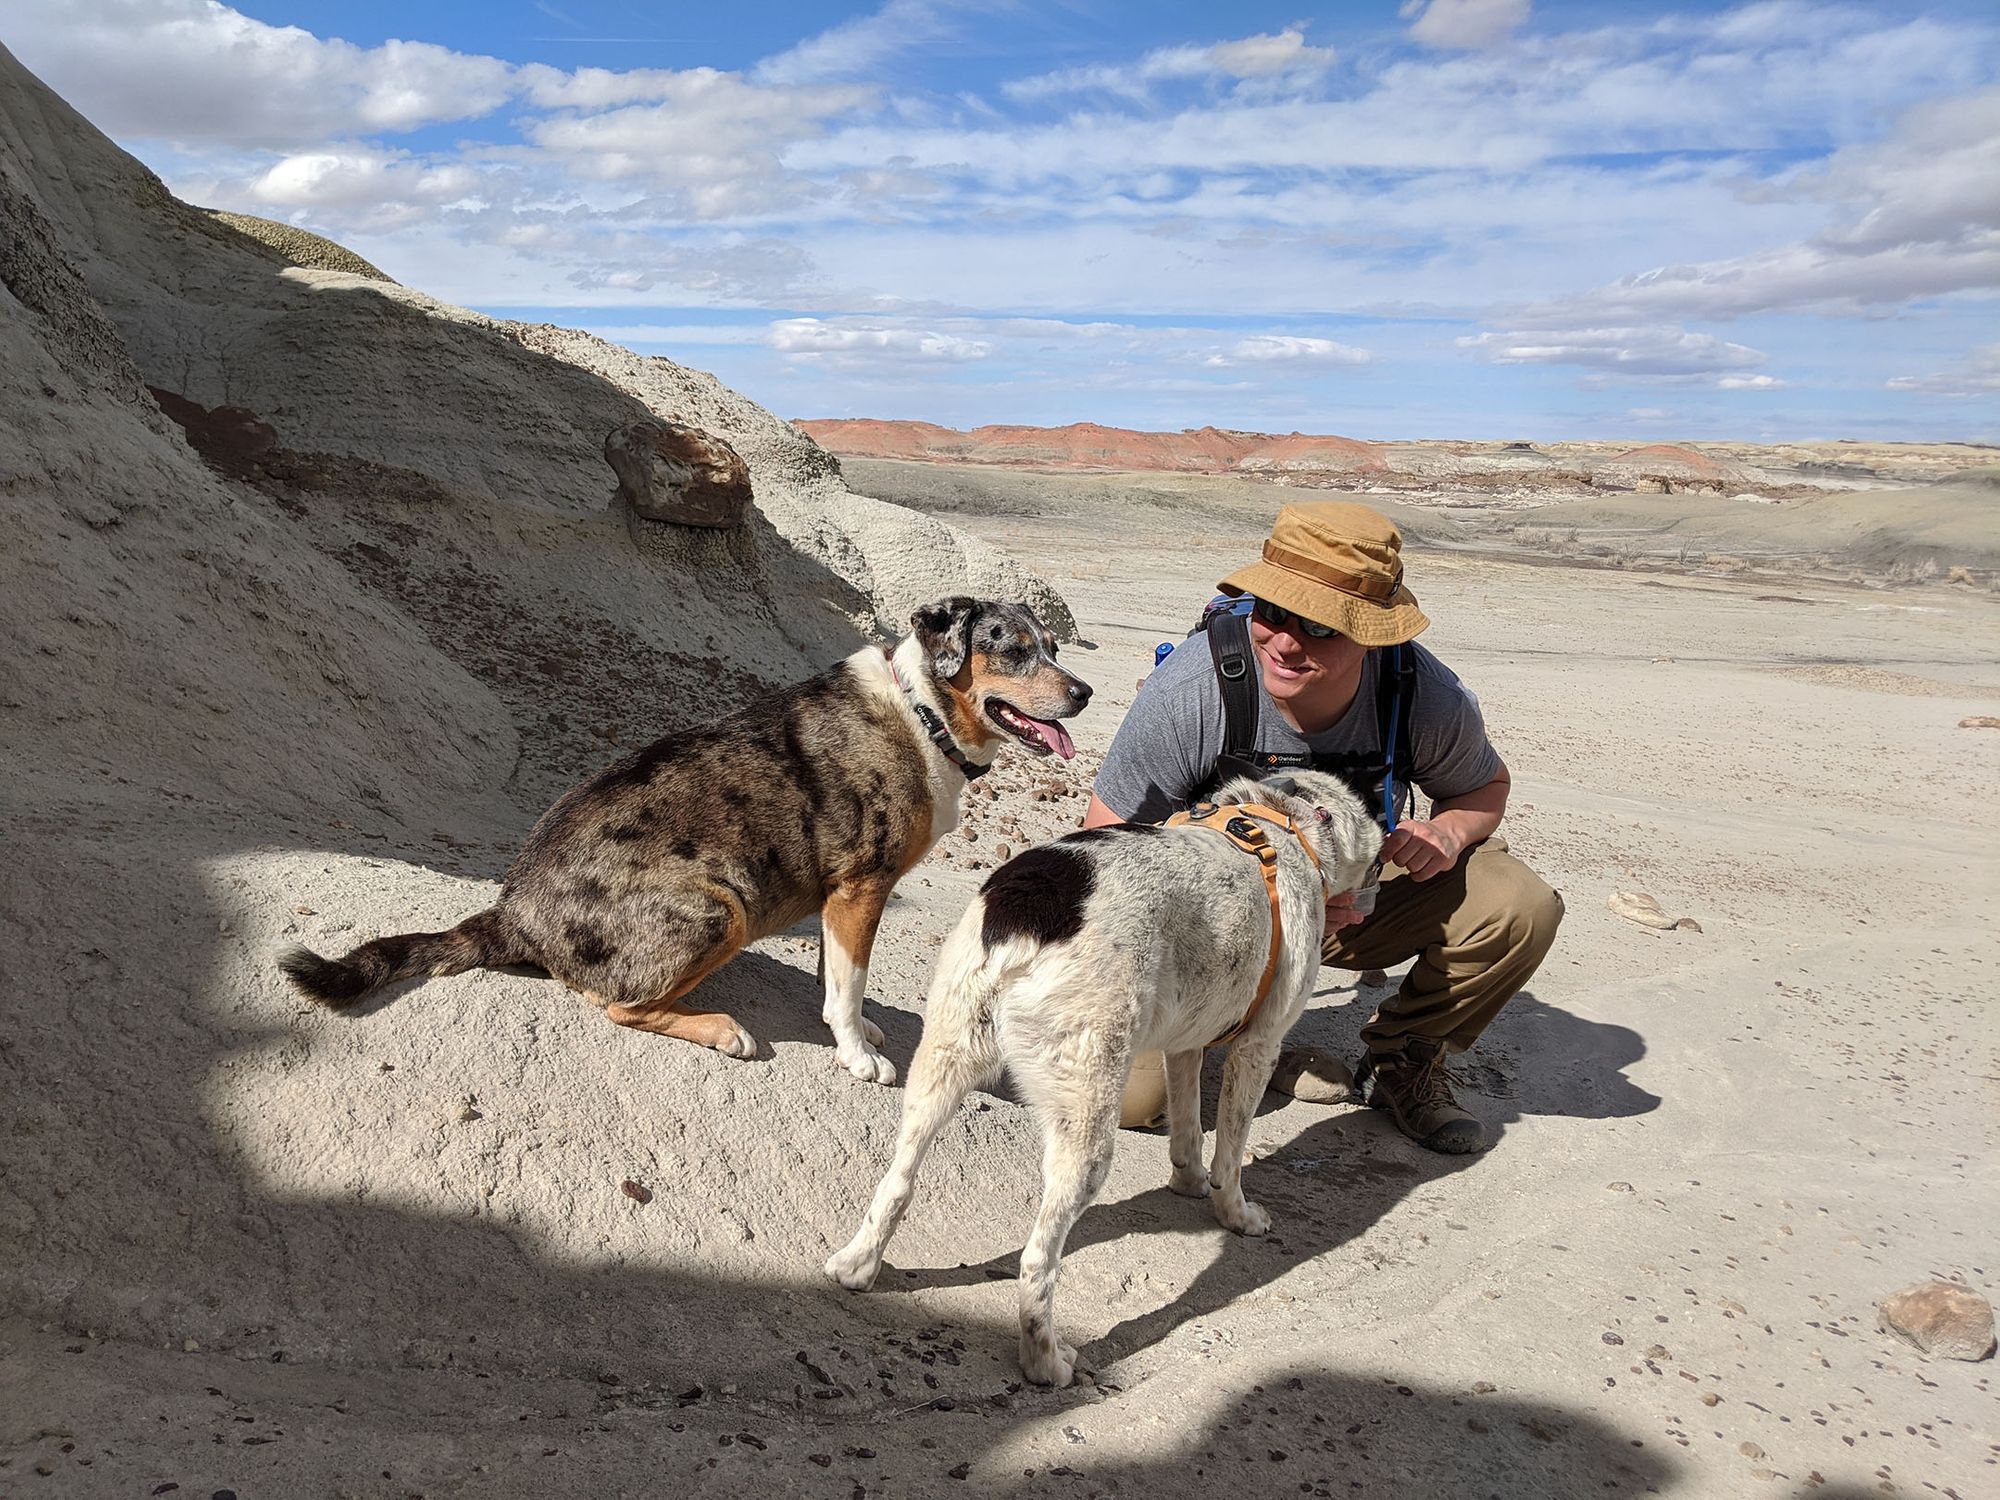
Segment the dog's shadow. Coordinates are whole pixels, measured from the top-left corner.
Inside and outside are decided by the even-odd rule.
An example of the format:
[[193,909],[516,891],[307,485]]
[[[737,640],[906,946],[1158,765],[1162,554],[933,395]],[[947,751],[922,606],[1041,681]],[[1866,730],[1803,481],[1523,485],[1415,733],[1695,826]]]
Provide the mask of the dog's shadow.
[[[1272,1212],[1273,1229],[1259,1239],[1239,1238],[1214,1225],[1207,1203],[1177,1196],[1163,1185],[1087,1209],[1068,1238],[1065,1255],[1169,1228],[1214,1230],[1218,1253],[1171,1302],[1118,1324],[1085,1347],[1086,1363],[1106,1366],[1151,1346],[1183,1325],[1215,1314],[1307,1261],[1332,1252],[1363,1234],[1416,1190],[1477,1166],[1482,1157],[1438,1155],[1404,1139],[1384,1113],[1335,1105],[1283,1143],[1267,1143],[1268,1126],[1253,1125],[1249,1139],[1259,1158],[1244,1171],[1244,1192]],[[1623,1069],[1645,1054],[1643,1038],[1631,1028],[1574,1016],[1522,992],[1455,1071],[1468,1106],[1490,1127],[1512,1125],[1528,1114],[1610,1119],[1650,1112],[1662,1101],[1623,1076]],[[1018,1250],[976,1264],[937,1269],[909,1268],[882,1283],[885,1290],[912,1290],[1011,1279],[1018,1274]],[[1372,1005],[1321,1006],[1287,1040],[1311,1042],[1341,1056],[1359,1055],[1358,1032]],[[1223,1055],[1208,1058],[1203,1078],[1204,1149],[1210,1150]],[[1268,1092],[1259,1107],[1260,1118],[1291,1106],[1292,1100]],[[1359,999],[1376,998],[1363,986]]]
[[[725,1012],[745,1027],[758,1042],[758,1051],[748,1062],[769,1064],[776,1058],[775,1043],[799,1043],[830,1047],[833,1036],[821,1018],[824,990],[812,966],[802,968],[751,948],[740,952],[688,994],[682,1001],[689,1010]],[[905,1070],[921,1036],[922,1017],[877,1003],[864,1002],[864,1014],[883,1031],[883,1052]],[[547,1005],[591,1008],[590,1003],[535,964],[496,965],[492,972],[539,981],[547,994]],[[397,1003],[403,996],[437,980],[423,976],[387,985],[341,1011],[344,1016],[364,1018]],[[804,942],[810,964],[817,964],[818,930],[809,924],[783,935]],[[686,1042],[647,1038],[669,1046],[689,1046]]]
[[[683,1004],[696,1011],[725,1011],[749,1031],[760,1045],[752,1061],[769,1062],[775,1057],[775,1043],[804,1043],[830,1049],[833,1035],[822,1019],[824,988],[816,973],[819,936],[815,925],[792,930],[786,937],[805,941],[805,966],[799,967],[750,948],[738,954],[685,997]],[[864,1001],[864,1015],[883,1031],[882,1050],[901,1071],[906,1070],[922,1033],[922,1017],[872,1001]]]

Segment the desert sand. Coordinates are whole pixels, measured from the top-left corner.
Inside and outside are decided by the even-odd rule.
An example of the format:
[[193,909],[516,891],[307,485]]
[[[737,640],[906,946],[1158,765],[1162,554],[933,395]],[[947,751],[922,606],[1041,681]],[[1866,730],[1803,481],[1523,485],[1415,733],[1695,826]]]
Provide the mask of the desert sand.
[[[1894,504],[1857,493],[1879,563],[1752,558],[1694,495],[1599,495],[1689,537],[1596,556],[1589,517],[1524,538],[1450,494],[1377,497],[1406,527],[1431,645],[1477,689],[1517,787],[1505,834],[1567,897],[1569,917],[1550,963],[1462,1064],[1466,1099],[1501,1137],[1477,1160],[1425,1154],[1368,1110],[1266,1098],[1245,1183],[1277,1224],[1246,1242],[1168,1191],[1165,1140],[1131,1132],[1066,1258],[1058,1314],[1095,1380],[1055,1393],[1019,1383],[1010,1274],[1038,1193],[1033,1126],[1004,1091],[977,1097],[939,1141],[877,1291],[855,1297],[821,1279],[888,1160],[902,1097],[837,1069],[819,1019],[812,925],[756,945],[708,986],[769,1048],[748,1062],[616,1028],[546,978],[487,972],[403,987],[348,1017],[304,1005],[272,968],[273,949],[448,924],[484,905],[520,836],[553,795],[632,746],[890,634],[921,599],[964,588],[1034,601],[1097,689],[1072,765],[1008,758],[889,908],[868,999],[899,1065],[917,1042],[928,961],[987,867],[1073,821],[1135,683],[1290,492],[1258,479],[846,464],[706,375],[569,332],[484,319],[373,277],[304,264],[184,204],[0,54],[0,788],[0,1495],[372,1496],[1122,1494],[1989,1495],[2000,1469],[1992,1364],[1927,1360],[1874,1327],[1880,1297],[1933,1274],[1996,1295],[2000,1033],[1993,1018],[2000,731],[1959,722],[2000,712],[2000,611],[1976,556],[1923,571]],[[758,516],[743,532],[700,534],[638,520],[613,501],[603,434],[647,414],[723,434],[751,465]],[[1329,969],[1299,1037],[1346,1053],[1377,991]],[[217,422],[198,454],[147,388],[255,416]],[[1701,930],[1641,928],[1605,908],[1614,891],[1645,891]],[[1949,553],[1993,535],[1948,494]]]

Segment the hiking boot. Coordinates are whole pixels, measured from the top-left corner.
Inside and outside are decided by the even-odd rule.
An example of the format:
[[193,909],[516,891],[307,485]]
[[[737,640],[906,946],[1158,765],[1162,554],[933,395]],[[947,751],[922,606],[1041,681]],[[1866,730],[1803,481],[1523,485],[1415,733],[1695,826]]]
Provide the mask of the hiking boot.
[[1324,1104],[1356,1101],[1355,1080],[1344,1061],[1317,1048],[1301,1047],[1282,1050],[1269,1086],[1274,1091],[1305,1102]]
[[1364,1103],[1389,1112],[1399,1130],[1427,1149],[1449,1154],[1477,1153],[1492,1144],[1482,1124],[1456,1102],[1438,1043],[1410,1041],[1402,1053],[1366,1053],[1356,1071],[1356,1090]]

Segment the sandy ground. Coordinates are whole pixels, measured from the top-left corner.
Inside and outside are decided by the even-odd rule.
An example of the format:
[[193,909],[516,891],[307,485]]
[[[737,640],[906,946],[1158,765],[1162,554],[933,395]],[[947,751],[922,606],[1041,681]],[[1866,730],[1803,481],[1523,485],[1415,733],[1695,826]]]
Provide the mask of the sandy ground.
[[[1005,493],[933,470],[890,494],[707,375],[558,329],[494,322],[384,283],[291,265],[188,208],[0,53],[0,889],[0,1496],[528,1496],[672,1491],[857,1496],[1406,1492],[1465,1495],[1994,1493],[2000,1458],[1990,1364],[1928,1363],[1873,1330],[1877,1298],[1932,1273],[1996,1291],[1994,942],[2000,731],[1958,725],[2000,711],[2000,611],[1984,577],[1885,589],[1772,568],[1594,566],[1552,547],[1495,552],[1470,506],[1381,499],[1405,524],[1435,647],[1477,687],[1518,785],[1507,836],[1570,900],[1553,959],[1464,1064],[1469,1098],[1501,1138],[1475,1162],[1424,1154],[1369,1112],[1267,1099],[1248,1182],[1277,1229],[1245,1242],[1166,1189],[1165,1141],[1133,1133],[1071,1244],[1058,1315],[1096,1382],[1053,1394],[1019,1384],[1010,1275],[1038,1193],[1033,1125],[1004,1092],[972,1100],[941,1139],[878,1291],[853,1297],[820,1278],[885,1165],[903,1097],[838,1070],[820,1022],[812,925],[758,944],[703,989],[766,1043],[748,1062],[619,1029],[533,973],[480,973],[403,987],[345,1018],[302,1004],[273,969],[274,948],[448,925],[478,909],[548,798],[629,747],[837,658],[950,589],[1024,593],[1075,619],[1077,665],[1100,688],[1070,767],[1010,759],[890,907],[869,992],[893,1059],[909,1060],[931,955],[992,862],[1076,822],[1091,773],[1158,641],[1179,635],[1218,575],[1253,550],[1283,492],[1246,481],[1009,477]],[[741,533],[694,535],[638,522],[610,500],[602,434],[649,414],[725,434],[751,466],[759,516]],[[277,446],[204,463],[146,390],[249,408]],[[1967,546],[1963,501],[1908,522],[1876,514],[1857,534],[1883,565]],[[1373,997],[1331,972],[1301,1035],[1346,1051]],[[1643,889],[1703,930],[1654,933],[1604,909],[1613,889]],[[1701,542],[1702,496],[1645,511]]]
[[[1471,1102],[1502,1139],[1474,1162],[1427,1155],[1366,1111],[1266,1100],[1249,1181],[1278,1224],[1264,1242],[1236,1240],[1165,1188],[1164,1140],[1131,1133],[1067,1260],[1059,1314],[1100,1383],[1057,1394],[1020,1388],[1012,1361],[1012,1267],[1036,1192],[1031,1125],[1015,1104],[983,1098],[943,1137],[878,1292],[856,1298],[820,1282],[817,1261],[850,1232],[892,1138],[900,1098],[834,1070],[817,1027],[809,942],[775,939],[717,981],[775,1052],[748,1065],[607,1027],[546,982],[500,975],[432,982],[350,1022],[302,1010],[261,964],[267,940],[469,911],[486,888],[432,869],[390,830],[372,857],[231,838],[189,920],[205,924],[207,1069],[150,1086],[198,1095],[212,1139],[176,1141],[174,1152],[229,1162],[228,1205],[179,1201],[169,1154],[158,1200],[120,1233],[180,1240],[197,1263],[211,1211],[262,1223],[266,1263],[215,1276],[236,1304],[182,1310],[187,1336],[150,1343],[19,1321],[7,1328],[3,1493],[479,1494],[698,1485],[713,1493],[938,1494],[957,1480],[1002,1493],[1372,1492],[1391,1484],[1451,1495],[1992,1493],[1999,1444],[1990,1364],[1928,1363],[1873,1330],[1878,1296],[1934,1272],[1995,1292],[1993,851],[1972,835],[2000,811],[2000,734],[1956,723],[2000,708],[2000,615],[1984,597],[1630,578],[1420,554],[1412,567],[1439,651],[1477,687],[1519,786],[1507,834],[1566,893],[1571,913],[1550,964],[1467,1060]],[[1241,537],[1162,538],[1137,516],[966,518],[1064,587],[1095,650],[1080,655],[1101,696],[1078,730],[1086,758],[1103,747],[1159,639],[1172,637]],[[926,959],[977,881],[980,840],[952,836],[892,906],[870,998],[899,1061],[915,1042]],[[974,831],[1054,827],[1076,804],[1017,766]],[[1331,970],[1302,1035],[1348,1049],[1371,997]],[[1612,889],[1645,889],[1704,930],[1655,934],[1603,909]],[[98,844],[161,845],[159,830],[104,805]],[[316,1073],[329,1120],[302,1119],[286,1079]],[[463,873],[493,875],[499,843],[468,852]]]

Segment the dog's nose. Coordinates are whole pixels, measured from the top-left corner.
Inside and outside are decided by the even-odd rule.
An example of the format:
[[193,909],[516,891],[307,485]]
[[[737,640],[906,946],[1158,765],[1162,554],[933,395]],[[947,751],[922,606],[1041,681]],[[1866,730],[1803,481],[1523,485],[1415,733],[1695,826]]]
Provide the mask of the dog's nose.
[[1071,679],[1066,694],[1079,710],[1088,704],[1094,692],[1090,685],[1078,679]]

